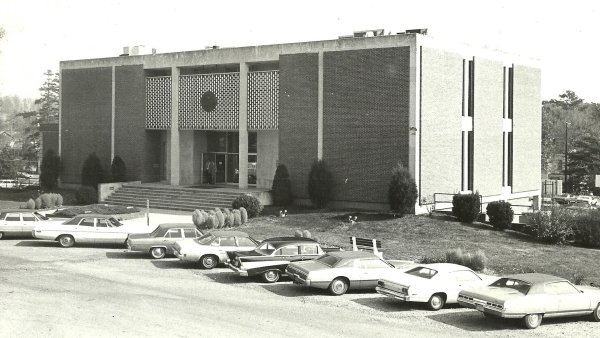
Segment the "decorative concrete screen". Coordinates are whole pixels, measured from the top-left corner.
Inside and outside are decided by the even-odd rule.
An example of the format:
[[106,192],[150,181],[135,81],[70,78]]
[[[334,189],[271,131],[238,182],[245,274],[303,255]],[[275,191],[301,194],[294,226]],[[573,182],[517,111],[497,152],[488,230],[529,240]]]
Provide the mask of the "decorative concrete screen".
[[249,130],[255,130],[278,129],[279,79],[279,71],[258,71],[248,73],[248,113],[247,126]]
[[217,74],[205,74],[185,75],[179,76],[179,128],[190,130],[233,130],[238,129],[239,123],[239,73],[221,73]]
[[162,76],[160,77],[146,77],[146,129],[169,129],[171,124],[171,76]]

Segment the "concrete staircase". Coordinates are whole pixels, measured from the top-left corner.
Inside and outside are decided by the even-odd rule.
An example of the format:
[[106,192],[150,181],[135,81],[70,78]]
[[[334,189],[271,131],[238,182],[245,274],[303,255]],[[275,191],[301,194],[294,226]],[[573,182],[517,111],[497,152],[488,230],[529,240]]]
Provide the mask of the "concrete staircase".
[[178,187],[163,185],[126,184],[114,192],[101,203],[130,206],[145,208],[147,199],[150,203],[150,208],[154,208],[171,210],[192,211],[195,209],[211,210],[217,207],[222,208],[231,208],[232,201],[238,196],[245,192],[234,189],[205,189]]

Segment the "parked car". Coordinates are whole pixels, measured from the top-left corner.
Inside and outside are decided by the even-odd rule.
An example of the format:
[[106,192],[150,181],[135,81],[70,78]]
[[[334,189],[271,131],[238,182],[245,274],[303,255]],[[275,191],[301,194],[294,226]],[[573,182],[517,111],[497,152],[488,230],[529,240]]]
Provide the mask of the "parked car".
[[158,259],[164,258],[168,254],[173,254],[173,246],[175,242],[184,239],[193,239],[202,236],[202,233],[198,230],[194,224],[180,223],[168,223],[164,224],[160,224],[152,233],[136,234],[130,234],[127,238],[126,244],[129,251],[134,252],[148,252],[153,258]]
[[285,270],[290,262],[294,262],[314,259],[322,255],[328,251],[339,251],[341,248],[323,248],[319,243],[312,239],[296,237],[276,237],[263,240],[253,251],[233,252],[228,252],[229,259],[226,264],[229,268],[243,276],[260,276],[266,282],[270,283],[277,282],[280,278],[280,276],[285,275]]
[[458,302],[461,306],[475,309],[488,316],[507,318],[522,318],[525,328],[534,329],[540,325],[543,317],[549,317],[591,315],[595,321],[600,321],[600,290],[594,287],[578,286],[572,284],[567,280],[563,278],[537,273],[519,274],[501,278],[486,287],[464,290],[459,293]]
[[18,181],[14,179],[0,179],[0,188],[10,188],[15,189],[13,188],[18,188]]
[[54,222],[46,224],[42,226],[38,225],[32,233],[35,238],[56,241],[63,247],[70,247],[77,243],[114,244],[125,244],[127,238],[130,233],[143,233],[149,231],[146,227],[138,225],[125,225],[114,217],[105,215],[93,214],[82,214],[74,217],[64,222]]
[[595,206],[597,204],[597,200],[592,196],[581,195],[576,197],[576,202],[581,202],[586,203],[591,206]]
[[202,267],[206,269],[212,269],[220,263],[224,263],[228,258],[227,251],[248,251],[253,249],[257,246],[258,242],[245,233],[240,231],[215,230],[207,233],[196,239],[189,239],[176,242],[173,247],[174,253],[181,261],[188,262],[199,262]]
[[555,201],[560,204],[570,204],[575,203],[577,199],[576,196],[575,196],[568,194],[564,194],[562,195],[558,195],[553,197],[554,201]]
[[396,274],[384,279],[380,279],[376,288],[377,292],[383,295],[407,302],[419,302],[426,303],[430,309],[436,311],[442,308],[448,303],[457,303],[458,293],[465,288],[486,286],[497,278],[487,276],[479,275],[470,269],[460,265],[448,263],[438,263],[434,264],[427,264],[418,266],[403,272],[400,271]]
[[42,221],[46,221],[49,219],[39,212],[20,209],[15,210],[4,210],[0,211],[0,240],[6,235],[28,236],[32,236],[32,230]]
[[362,251],[340,251],[338,252],[330,252],[314,260],[290,263],[285,271],[290,278],[297,284],[323,289],[328,289],[332,295],[341,295],[350,289],[370,289],[374,291],[377,284],[378,280],[385,278],[396,271],[395,266],[370,252]]

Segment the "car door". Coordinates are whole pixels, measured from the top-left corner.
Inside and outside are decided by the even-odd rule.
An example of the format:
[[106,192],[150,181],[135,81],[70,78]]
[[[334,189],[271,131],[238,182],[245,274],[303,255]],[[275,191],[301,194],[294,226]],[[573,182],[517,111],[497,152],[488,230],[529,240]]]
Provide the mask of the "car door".
[[239,236],[235,238],[236,242],[236,246],[235,250],[238,251],[249,251],[255,249],[257,244],[249,238]]
[[544,289],[547,295],[548,304],[551,311],[558,314],[589,310],[591,307],[589,296],[584,293],[582,293],[567,281],[560,281],[558,282],[548,283],[544,285]]
[[183,232],[185,239],[191,239],[198,238],[203,235],[197,229],[191,228],[185,228],[184,227]]
[[95,222],[95,217],[82,217],[78,223],[75,227],[74,230],[70,232],[73,236],[76,242],[85,243],[94,243],[96,235]]
[[17,234],[21,234],[22,232],[22,225],[21,214],[18,212],[11,212],[7,213],[3,221],[3,229],[2,231],[6,233]]
[[34,214],[30,213],[23,213],[21,214],[22,220],[22,228],[21,230],[23,234],[31,234],[31,231],[35,229],[36,224],[38,221]]
[[363,289],[374,289],[377,285],[378,280],[384,276],[385,272],[392,268],[389,265],[379,259],[375,258],[365,258],[356,261],[356,266],[359,270],[359,275],[360,279],[357,286]]
[[287,245],[280,248],[276,250],[273,254],[273,255],[277,261],[278,260],[290,262],[300,258],[299,251],[299,246],[296,244],[290,244],[292,245]]
[[[167,231],[163,237],[162,241],[162,245],[163,245],[167,248],[167,252],[172,253],[174,243],[183,239],[182,229],[180,228],[172,228]],[[189,229],[184,229],[187,230]]]
[[[471,271],[465,270],[460,271],[455,271],[450,273],[447,282],[443,283],[445,281],[440,280],[442,283],[438,283],[439,286],[441,284],[448,289],[446,289],[447,297],[447,302],[456,302],[459,292],[465,289],[478,287],[482,287],[482,279],[478,275]],[[439,276],[434,276],[437,278],[444,277],[441,275]]]

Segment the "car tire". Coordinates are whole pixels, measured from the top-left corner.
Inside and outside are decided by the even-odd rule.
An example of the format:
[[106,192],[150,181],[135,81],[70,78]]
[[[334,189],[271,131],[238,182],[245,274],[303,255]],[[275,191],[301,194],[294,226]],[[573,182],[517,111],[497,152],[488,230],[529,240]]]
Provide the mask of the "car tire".
[[70,235],[62,235],[58,237],[58,241],[61,247],[66,247],[64,248],[72,247],[75,243],[75,242],[74,238]]
[[2,233],[4,232],[0,232],[0,239],[2,239],[4,234]]
[[599,302],[593,313],[592,314],[593,320],[597,322],[600,321],[600,304]]
[[206,255],[202,257],[201,256],[200,262],[201,266],[205,269],[212,269],[217,266],[217,265],[219,262],[219,260],[217,256],[213,255]]
[[528,314],[523,318],[523,322],[526,328],[530,329],[534,329],[538,327],[541,324],[543,316],[542,314]]
[[166,249],[162,247],[154,247],[150,249],[150,255],[155,259],[161,259],[165,257],[166,253]]
[[446,298],[444,294],[438,293],[433,295],[429,298],[429,299],[427,303],[429,309],[435,311],[437,311],[443,308],[445,304],[446,300]]
[[338,296],[345,294],[349,287],[349,283],[347,279],[339,277],[340,278],[335,278],[330,284],[328,288],[331,294]]
[[262,278],[265,282],[269,283],[273,283],[277,282],[280,278],[280,274],[281,275],[279,270],[268,270],[262,274]]

